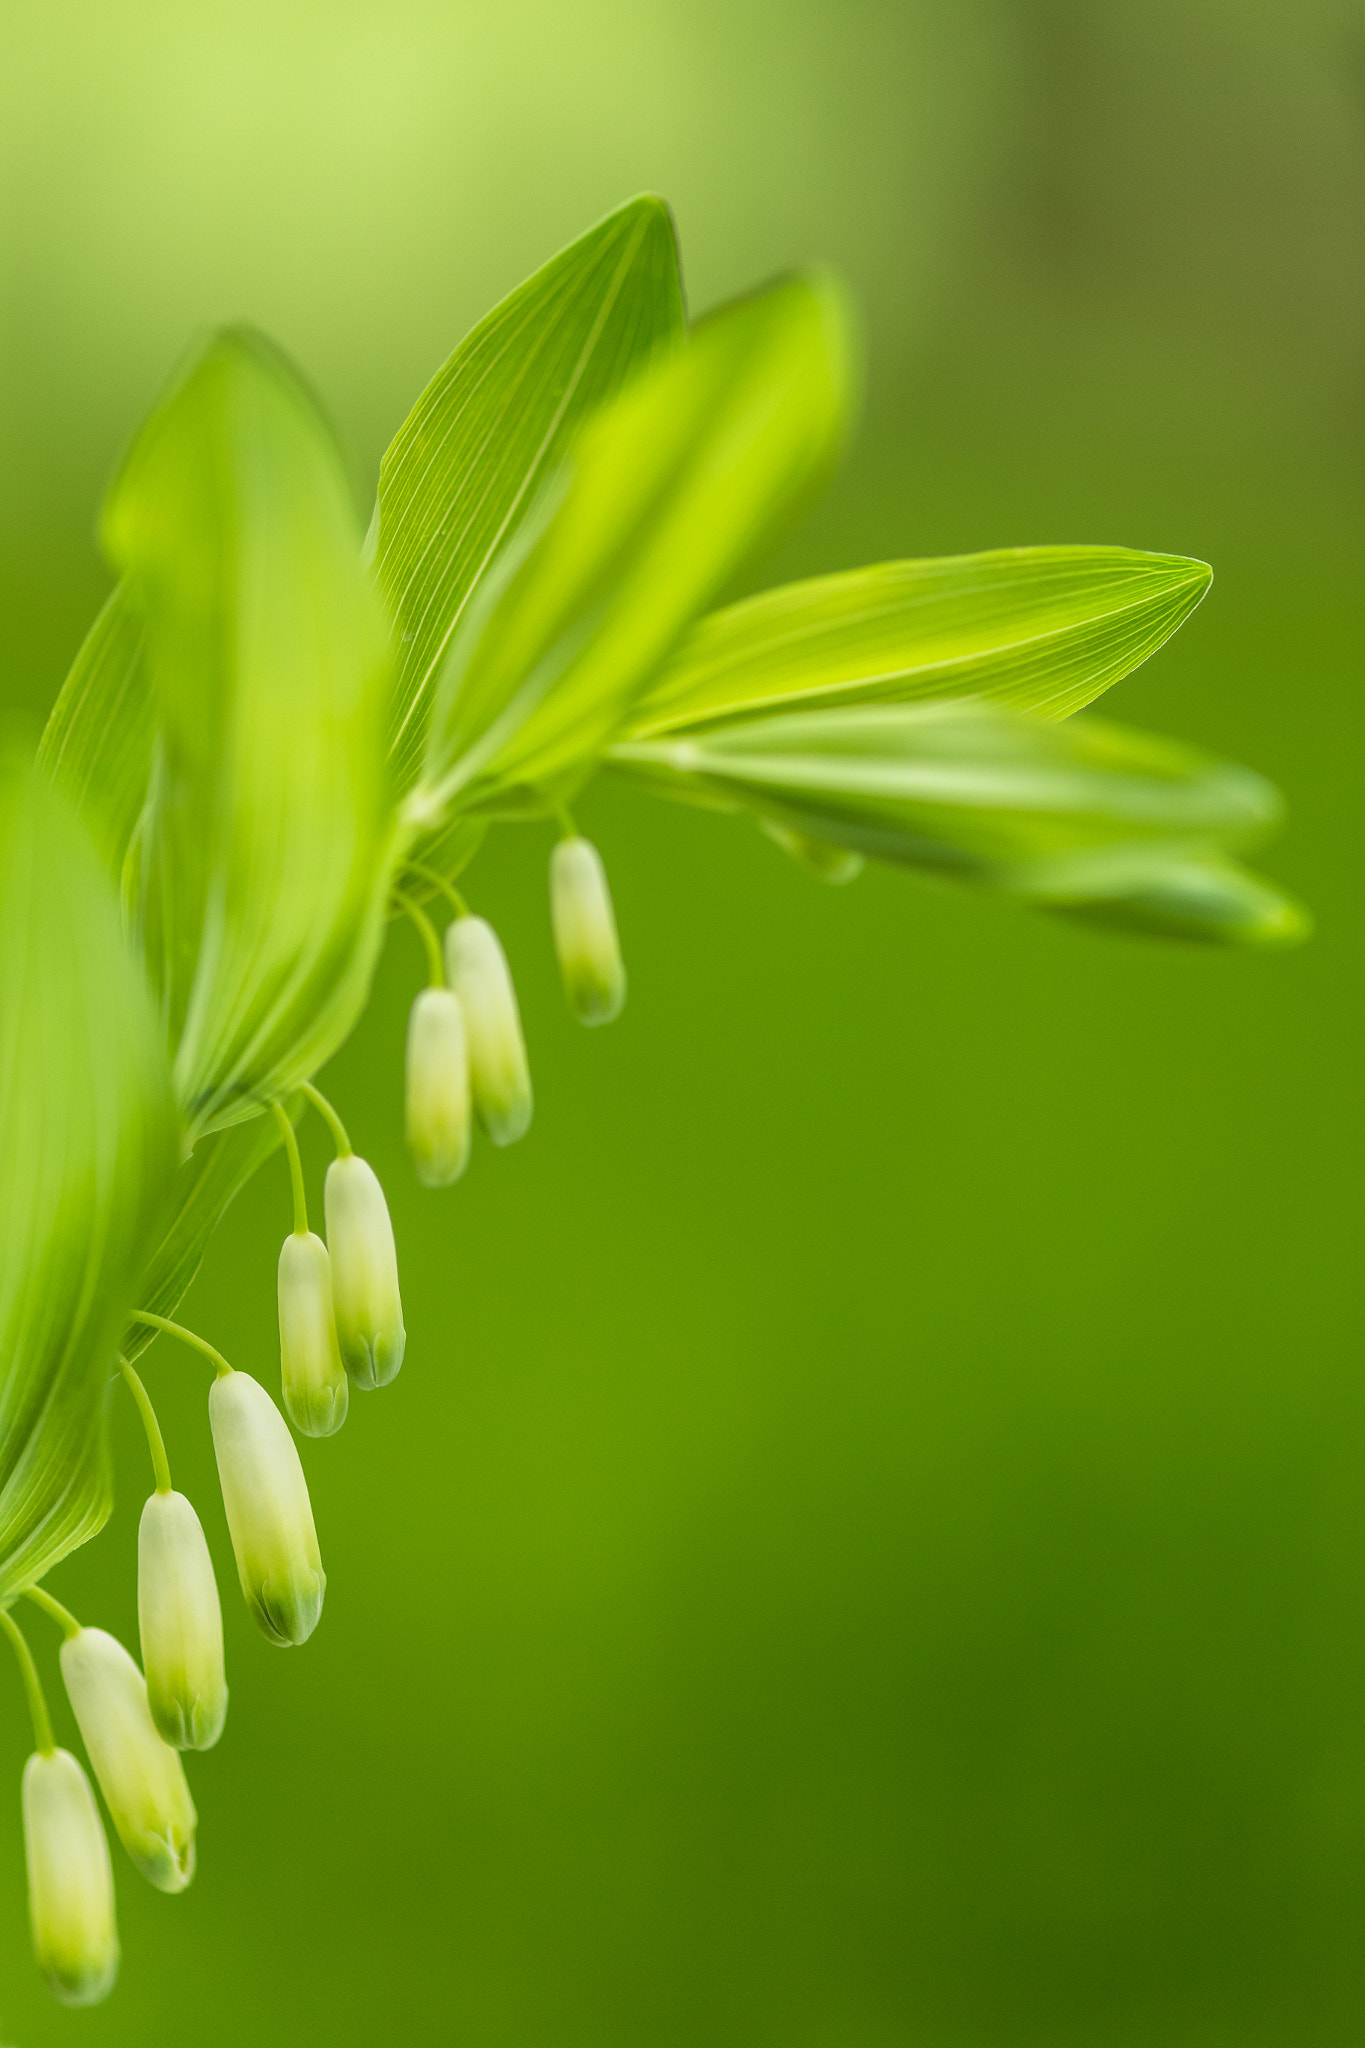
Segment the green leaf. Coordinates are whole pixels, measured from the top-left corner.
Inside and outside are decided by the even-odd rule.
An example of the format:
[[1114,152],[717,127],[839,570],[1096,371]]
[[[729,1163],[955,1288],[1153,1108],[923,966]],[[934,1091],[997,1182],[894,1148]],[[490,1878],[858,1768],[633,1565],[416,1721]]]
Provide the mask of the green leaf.
[[401,654],[390,721],[390,740],[399,787],[413,783],[422,763],[434,683],[454,631],[492,558],[517,529],[584,417],[684,339],[685,319],[673,224],[664,203],[646,196],[619,209],[535,274],[477,326],[426,388],[382,460],[373,541],[379,583],[401,632]]
[[1312,918],[1305,908],[1266,880],[1223,856],[1211,855],[1199,860],[1154,864],[1146,871],[1137,863],[1114,894],[1072,903],[1056,903],[1048,907],[1076,922],[1122,933],[1198,942],[1231,943],[1273,949],[1302,942],[1312,934]]
[[81,816],[108,870],[118,879],[146,797],[155,735],[156,712],[147,671],[143,622],[122,584],[113,593],[92,626],[59,695],[39,744],[38,762]]
[[70,808],[13,752],[0,757],[0,1243],[0,1600],[7,1599],[101,1527],[110,1505],[104,1443],[104,1393],[141,1269],[157,1231],[176,1165],[177,1128],[167,1063],[138,969],[123,942],[115,893]]
[[389,643],[380,605],[359,562],[359,538],[337,450],[311,399],[270,345],[244,332],[224,332],[209,341],[143,428],[112,488],[104,519],[104,540],[143,622],[159,732],[140,847],[139,929],[174,1055],[175,1085],[193,1138],[251,1114],[310,1074],[345,1037],[364,1002],[381,938],[389,879],[397,849],[383,766],[382,722],[390,674]]
[[759,542],[800,502],[837,453],[849,411],[852,379],[849,332],[842,296],[830,279],[799,276],[725,309],[697,327],[686,349],[640,380],[586,424],[565,472],[546,489],[520,534],[485,580],[452,643],[434,707],[427,766],[411,814],[424,823],[448,802],[507,813],[534,812],[569,794],[588,773],[686,627]]
[[929,698],[979,696],[1058,719],[1080,709],[1144,660],[1179,626],[1210,586],[1210,568],[1194,559],[1108,547],[1038,547],[877,565],[770,590],[700,620],[632,716],[632,733],[641,737],[805,703],[903,702]]
[[1177,744],[1091,718],[1062,724],[965,700],[922,705],[778,714],[682,737],[623,743],[612,750],[612,764],[652,783],[660,792],[729,809],[748,809],[762,820],[857,853],[1048,903],[1114,902],[1153,876],[1261,838],[1279,818],[1279,796],[1259,775]]
[[[143,1271],[137,1291],[137,1307],[171,1317],[195,1277],[213,1233],[235,1197],[282,1142],[276,1119],[266,1114],[201,1138],[191,1157],[180,1164],[171,1192],[168,1222]],[[122,1341],[124,1355],[133,1360],[155,1339],[154,1329],[130,1324]]]

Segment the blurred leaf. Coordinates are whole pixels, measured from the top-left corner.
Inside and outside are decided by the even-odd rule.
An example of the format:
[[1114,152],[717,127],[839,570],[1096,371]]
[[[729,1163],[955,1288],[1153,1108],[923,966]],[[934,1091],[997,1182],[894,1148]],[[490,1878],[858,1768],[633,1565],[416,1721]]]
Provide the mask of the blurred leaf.
[[1199,860],[1153,864],[1146,872],[1136,863],[1112,896],[1094,895],[1086,901],[1049,906],[1071,920],[1125,933],[1201,942],[1220,942],[1275,948],[1301,942],[1311,935],[1312,919],[1304,907],[1263,879],[1223,856],[1211,855]]
[[359,538],[336,449],[309,396],[266,342],[234,331],[210,340],[141,431],[110,493],[103,535],[143,619],[160,731],[141,846],[140,932],[174,1052],[174,1079],[193,1137],[239,1119],[311,1073],[344,1038],[362,1007],[378,952],[395,844],[383,769],[382,719],[391,662],[381,608],[359,563]]
[[632,733],[642,736],[819,699],[852,703],[978,696],[1059,718],[1080,709],[1144,660],[1180,625],[1211,584],[1208,566],[1192,559],[1106,547],[1038,547],[878,565],[770,590],[700,620],[632,716]]
[[564,473],[543,492],[534,513],[481,586],[453,642],[434,707],[427,767],[412,813],[423,819],[456,795],[462,807],[534,812],[578,785],[691,619],[827,468],[840,444],[850,405],[851,368],[848,325],[841,293],[823,276],[794,278],[727,308],[698,326],[685,350],[643,378],[587,423]]
[[114,893],[74,815],[43,778],[10,752],[0,757],[0,1242],[0,1600],[32,1581],[102,1525],[110,1506],[104,1443],[104,1391],[142,1267],[159,1224],[175,1170],[177,1129],[167,1064],[139,972],[124,943]]
[[[203,1137],[190,1158],[179,1165],[168,1206],[170,1220],[143,1271],[137,1290],[137,1306],[171,1317],[197,1273],[212,1234],[236,1196],[281,1143],[280,1129],[273,1117],[266,1114]],[[133,1324],[124,1332],[122,1351],[130,1360],[138,1356],[155,1338],[154,1330]]]
[[1110,902],[1149,886],[1153,874],[1204,862],[1213,850],[1244,845],[1262,836],[1279,819],[1279,795],[1258,775],[1177,744],[1089,718],[1063,724],[964,700],[924,705],[778,714],[681,738],[625,742],[611,751],[613,764],[650,781],[664,794],[758,814],[759,818],[851,851],[1051,903]]
[[155,707],[145,663],[143,622],[122,584],[111,595],[88,634],[57,699],[40,742],[37,761],[80,815],[110,873],[117,879],[146,796],[155,732]]
[[472,594],[496,552],[516,531],[542,482],[561,461],[572,436],[587,414],[684,339],[685,319],[675,237],[669,212],[660,200],[642,197],[621,208],[547,264],[481,321],[428,385],[385,455],[381,466],[373,541],[378,579],[402,638],[390,725],[397,786],[409,787],[421,767],[435,677]]

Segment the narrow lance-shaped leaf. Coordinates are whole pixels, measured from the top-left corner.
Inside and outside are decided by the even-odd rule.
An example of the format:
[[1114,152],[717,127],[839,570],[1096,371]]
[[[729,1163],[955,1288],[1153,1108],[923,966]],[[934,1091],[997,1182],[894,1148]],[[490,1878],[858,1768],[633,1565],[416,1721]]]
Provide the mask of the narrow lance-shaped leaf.
[[691,620],[751,551],[800,501],[837,452],[849,410],[851,373],[848,324],[841,295],[830,279],[814,274],[791,279],[723,310],[698,326],[684,352],[642,378],[585,426],[565,472],[549,486],[519,536],[484,582],[453,641],[434,710],[424,781],[410,801],[410,815],[423,825],[440,817],[445,803],[504,812],[535,811],[580,783]]
[[116,1348],[176,1170],[176,1123],[165,1056],[137,966],[123,943],[115,894],[76,818],[42,777],[11,753],[0,756],[0,1243],[0,1599],[7,1598],[100,1528],[109,1506],[103,1443],[104,1390],[115,1363]]
[[468,336],[424,391],[382,460],[372,542],[378,579],[402,638],[388,729],[398,787],[410,786],[421,767],[436,675],[468,601],[495,554],[511,538],[583,420],[634,376],[683,343],[685,319],[675,237],[668,209],[647,196],[622,207],[554,258],[491,312]]
[[[1090,718],[1062,725],[971,701],[911,706],[777,714],[688,736],[622,744],[612,751],[613,764],[682,799],[749,811],[764,821],[859,854],[970,882],[1050,905],[1115,904],[1132,895],[1153,895],[1180,870],[1192,878],[1211,858],[1260,839],[1278,819],[1281,804],[1273,787],[1247,769],[1210,759],[1189,748]],[[1208,936],[1272,936],[1227,917],[1210,919]],[[1192,912],[1199,891],[1184,892]]]
[[232,331],[213,338],[145,425],[112,489],[103,535],[144,621],[159,727],[148,816],[141,831],[141,925],[149,968],[173,1047],[175,1083],[193,1136],[236,1120],[313,1071],[343,1039],[362,1007],[377,954],[396,843],[383,768],[382,721],[390,668],[388,637],[378,602],[359,563],[359,539],[338,454],[310,398],[275,351],[252,335]]
[[131,837],[145,803],[157,719],[145,657],[145,633],[142,619],[123,584],[112,594],[92,626],[57,699],[40,742],[38,762],[81,817],[110,873],[120,880]]
[[1212,579],[1207,565],[1189,558],[1107,547],[1036,547],[876,565],[769,590],[700,620],[632,714],[631,735],[642,737],[782,708],[976,696],[1054,717],[1067,716],[1098,696],[1153,653],[1196,606]]

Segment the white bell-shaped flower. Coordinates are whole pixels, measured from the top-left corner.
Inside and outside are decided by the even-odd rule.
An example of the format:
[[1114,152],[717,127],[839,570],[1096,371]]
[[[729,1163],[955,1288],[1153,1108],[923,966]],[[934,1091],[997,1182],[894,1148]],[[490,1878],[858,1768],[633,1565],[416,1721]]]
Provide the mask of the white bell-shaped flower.
[[417,995],[409,1017],[405,1075],[405,1119],[407,1140],[418,1179],[428,1187],[446,1186],[458,1180],[467,1166],[470,1151],[471,1119],[469,1060],[463,1016],[458,998],[449,989],[429,987]]
[[32,1937],[37,1963],[57,1999],[71,2006],[93,2005],[108,1995],[118,1974],[119,1956],[112,1871],[107,1841],[91,1786],[78,1760],[61,1748],[30,1755],[23,1774],[22,1805]]
[[530,1124],[533,1107],[532,1088],[517,1001],[507,960],[496,934],[483,918],[468,915],[457,919],[446,928],[444,944],[447,979],[460,1004],[465,1023],[473,1099],[479,1121],[493,1143],[503,1147],[522,1137]]
[[144,1506],[139,1529],[138,1603],[141,1650],[151,1717],[161,1737],[174,1748],[202,1750],[212,1747],[221,1735],[228,1705],[220,1599],[205,1536],[195,1509],[184,1495],[172,1491],[153,1493]]
[[313,1232],[296,1231],[284,1240],[278,1266],[278,1309],[281,1347],[281,1377],[285,1408],[295,1427],[308,1436],[327,1437],[341,1428],[347,1414],[348,1382],[341,1358],[334,1319],[331,1264],[327,1248]]
[[362,1390],[384,1386],[396,1376],[404,1359],[405,1339],[393,1230],[383,1190],[368,1163],[351,1153],[333,1159],[325,1178],[324,1201],[336,1336],[345,1370]]
[[619,1015],[626,997],[626,978],[606,871],[595,845],[581,837],[568,837],[555,844],[550,861],[550,911],[555,948],[569,1006],[580,1022],[589,1026],[609,1023]]
[[250,1612],[267,1638],[280,1647],[304,1642],[314,1630],[321,1613],[326,1586],[307,1487],[295,1443],[284,1420],[267,1391],[246,1373],[232,1372],[216,1378],[209,1395],[210,1420],[226,1515],[236,1558],[242,1591]]
[[153,1722],[144,1677],[125,1647],[99,1628],[81,1628],[63,1642],[60,1659],[63,1677],[81,1734],[120,1840],[138,1869],[160,1890],[177,1893],[189,1884],[194,1872],[197,1817],[179,1755],[162,1738]]

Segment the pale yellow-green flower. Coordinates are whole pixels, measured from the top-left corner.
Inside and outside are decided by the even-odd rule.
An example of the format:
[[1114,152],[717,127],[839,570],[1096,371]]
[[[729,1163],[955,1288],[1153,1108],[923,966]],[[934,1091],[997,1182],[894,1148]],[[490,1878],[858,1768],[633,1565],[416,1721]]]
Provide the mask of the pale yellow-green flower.
[[277,1288],[283,1400],[288,1414],[297,1429],[309,1436],[326,1437],[341,1429],[348,1406],[348,1381],[339,1350],[334,1318],[331,1264],[327,1248],[313,1232],[296,1230],[285,1239],[279,1259]]
[[471,1131],[470,1072],[464,1020],[459,999],[449,989],[430,987],[418,994],[410,1013],[406,1050],[405,1087],[405,1119],[407,1140],[418,1178],[427,1187],[447,1186],[461,1177],[468,1163]]
[[387,1384],[400,1370],[406,1346],[393,1231],[383,1191],[369,1163],[353,1154],[338,1156],[328,1168],[323,1190],[336,1332],[344,1367],[359,1387],[369,1390]]
[[160,1737],[152,1718],[145,1681],[133,1658],[113,1636],[98,1628],[81,1628],[65,1639],[60,1655],[63,1678],[90,1760],[121,1841],[134,1863],[157,1889],[175,1893],[187,1886],[194,1874],[196,1815],[179,1755]]
[[155,1492],[144,1505],[139,1531],[138,1605],[141,1649],[151,1717],[161,1737],[174,1748],[203,1750],[214,1746],[222,1731],[228,1706],[220,1598],[202,1526],[193,1505],[178,1491]]
[[480,1122],[494,1145],[508,1145],[523,1136],[531,1121],[533,1106],[531,1081],[515,991],[503,948],[490,925],[478,916],[459,917],[447,927],[444,944],[447,979],[460,1004],[466,1028],[473,1099]]
[[22,1805],[32,1939],[38,1964],[55,1996],[70,2006],[92,2005],[107,1996],[117,1976],[119,1961],[112,1872],[107,1841],[91,1786],[78,1760],[61,1748],[29,1756],[23,1776]]
[[577,836],[559,840],[550,859],[550,903],[553,938],[567,999],[578,1021],[590,1026],[608,1023],[619,1015],[626,997],[626,979],[610,890],[601,857],[592,842]]
[[302,1643],[312,1633],[320,1617],[326,1585],[306,1483],[295,1444],[281,1414],[265,1389],[245,1372],[229,1372],[216,1379],[209,1393],[210,1422],[226,1514],[244,1598],[261,1631],[278,1647]]

